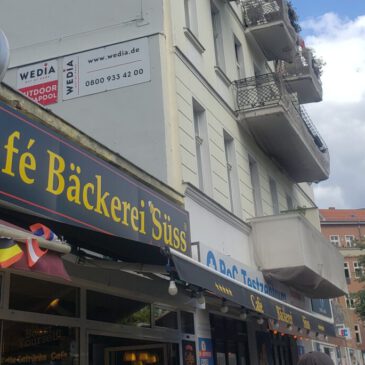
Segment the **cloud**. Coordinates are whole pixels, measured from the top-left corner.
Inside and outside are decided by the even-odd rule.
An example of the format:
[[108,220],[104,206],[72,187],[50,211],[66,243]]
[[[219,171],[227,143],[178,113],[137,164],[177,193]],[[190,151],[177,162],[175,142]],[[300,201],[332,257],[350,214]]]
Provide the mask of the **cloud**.
[[331,174],[330,179],[315,186],[315,193],[319,207],[335,206],[339,208],[356,208],[365,207],[365,62],[365,16],[360,16],[353,20],[342,18],[332,12],[317,18],[310,19],[302,23],[302,28],[310,35],[305,38],[306,45],[314,49],[316,54],[324,59],[326,64],[322,78],[324,98],[322,103],[308,105],[307,108],[312,118],[325,140],[329,148],[331,157]]

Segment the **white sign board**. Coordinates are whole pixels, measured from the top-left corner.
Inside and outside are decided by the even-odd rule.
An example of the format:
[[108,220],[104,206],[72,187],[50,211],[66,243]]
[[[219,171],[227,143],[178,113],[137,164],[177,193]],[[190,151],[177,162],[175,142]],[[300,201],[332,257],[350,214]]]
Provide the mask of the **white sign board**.
[[148,39],[143,37],[142,39],[135,40],[101,48],[69,56],[63,58],[63,100],[66,100],[128,86],[150,81],[150,65]]
[[57,60],[49,60],[44,62],[33,64],[29,66],[18,68],[17,73],[17,86],[18,90],[31,99],[42,105],[47,105],[57,103],[58,99],[58,65]]

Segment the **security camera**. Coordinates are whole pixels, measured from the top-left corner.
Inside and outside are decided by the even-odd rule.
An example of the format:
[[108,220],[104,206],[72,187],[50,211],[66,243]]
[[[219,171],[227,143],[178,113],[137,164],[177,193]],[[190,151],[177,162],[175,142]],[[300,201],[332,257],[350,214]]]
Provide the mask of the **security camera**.
[[9,52],[10,54],[9,48],[9,44],[7,39],[3,31],[0,28],[0,82],[1,82],[4,76],[9,64]]

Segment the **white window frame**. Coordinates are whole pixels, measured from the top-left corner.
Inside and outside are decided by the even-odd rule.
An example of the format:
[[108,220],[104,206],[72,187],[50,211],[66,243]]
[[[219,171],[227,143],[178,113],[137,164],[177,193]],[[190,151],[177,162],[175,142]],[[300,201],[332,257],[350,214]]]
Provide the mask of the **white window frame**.
[[[351,275],[350,266],[348,262],[344,262],[344,266],[345,278],[349,280],[351,279]],[[346,269],[348,273],[348,278],[346,275]]]
[[350,309],[355,309],[355,306],[354,299],[349,296],[350,295],[345,295],[345,297],[346,307]]
[[220,12],[218,8],[215,4],[213,0],[210,1],[211,7],[211,12],[212,30],[214,49],[216,66],[220,68],[225,73],[225,67],[224,46],[221,21],[221,16]]
[[345,241],[346,247],[350,248],[355,247],[354,241],[355,237],[354,235],[345,235]]
[[234,44],[235,62],[236,66],[237,74],[238,79],[242,79],[245,78],[244,61],[244,56],[241,42],[238,39],[234,34]]
[[[353,263],[354,273],[355,278],[359,279],[362,276],[363,272],[363,268],[361,264],[360,266],[358,261],[354,261]],[[357,272],[360,271],[360,274]]]
[[338,235],[330,235],[329,238],[331,243],[337,247],[340,247],[340,236]]
[[197,38],[198,36],[198,30],[197,13],[196,0],[184,0],[185,21],[185,25]]

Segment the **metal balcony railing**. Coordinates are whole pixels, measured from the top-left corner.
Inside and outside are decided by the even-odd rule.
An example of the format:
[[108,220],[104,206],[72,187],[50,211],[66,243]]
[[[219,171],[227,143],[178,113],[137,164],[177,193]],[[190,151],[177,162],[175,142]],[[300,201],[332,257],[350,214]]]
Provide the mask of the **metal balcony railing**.
[[305,48],[301,51],[298,52],[295,56],[293,63],[288,63],[284,61],[279,61],[278,66],[278,71],[285,77],[295,76],[310,75],[321,85],[320,72],[312,53],[311,50]]
[[288,13],[289,9],[288,8],[287,0],[249,0],[247,1],[241,1],[245,23],[248,27],[262,25],[277,21],[283,21],[287,24],[290,31],[293,37],[297,37],[295,31],[291,24]]
[[298,125],[304,125],[311,136],[315,144],[322,153],[324,158],[329,161],[328,149],[324,141],[305,110],[302,106],[300,106],[293,94],[288,93],[283,80],[278,74],[270,73],[239,80],[234,82],[238,111],[247,112],[264,108],[283,105],[290,117],[297,121]]

